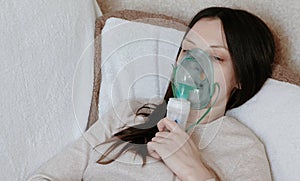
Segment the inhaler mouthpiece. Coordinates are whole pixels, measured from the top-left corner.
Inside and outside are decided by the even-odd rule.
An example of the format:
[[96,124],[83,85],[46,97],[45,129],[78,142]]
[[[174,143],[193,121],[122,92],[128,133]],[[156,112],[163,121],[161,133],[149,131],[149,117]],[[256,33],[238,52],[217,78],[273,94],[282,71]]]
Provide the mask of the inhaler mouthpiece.
[[191,109],[196,109],[198,110],[206,108],[209,104],[214,93],[214,72],[212,62],[209,55],[204,51],[198,48],[187,51],[186,55],[176,64],[173,70],[173,74],[171,79],[172,83],[172,88],[174,97],[184,99],[189,101],[191,105],[190,104]]

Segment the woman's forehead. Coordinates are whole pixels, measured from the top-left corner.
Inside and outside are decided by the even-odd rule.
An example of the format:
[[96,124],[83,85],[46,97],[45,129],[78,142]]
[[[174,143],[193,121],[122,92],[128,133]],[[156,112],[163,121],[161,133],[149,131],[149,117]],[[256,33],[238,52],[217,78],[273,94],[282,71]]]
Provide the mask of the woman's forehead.
[[217,18],[204,18],[200,20],[190,29],[183,42],[184,43],[191,43],[197,45],[201,47],[211,47],[209,46],[223,47],[227,48],[227,45],[226,40],[221,21]]

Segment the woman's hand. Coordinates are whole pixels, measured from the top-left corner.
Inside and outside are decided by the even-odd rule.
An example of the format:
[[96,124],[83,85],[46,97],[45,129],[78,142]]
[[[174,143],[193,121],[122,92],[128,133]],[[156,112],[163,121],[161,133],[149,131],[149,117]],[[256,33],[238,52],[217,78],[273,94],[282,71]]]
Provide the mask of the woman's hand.
[[195,180],[199,181],[208,179],[213,177],[213,176],[201,161],[198,149],[190,138],[188,134],[178,126],[178,124],[165,118],[159,121],[157,125],[159,132],[156,133],[155,137],[152,138],[152,141],[147,144],[149,154],[153,157],[157,159],[162,159],[167,166],[182,180]]

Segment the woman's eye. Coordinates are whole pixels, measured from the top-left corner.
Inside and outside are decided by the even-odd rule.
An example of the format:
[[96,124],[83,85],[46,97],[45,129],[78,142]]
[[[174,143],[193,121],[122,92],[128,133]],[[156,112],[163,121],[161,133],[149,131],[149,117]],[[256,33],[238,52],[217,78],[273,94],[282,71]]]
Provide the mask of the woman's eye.
[[213,59],[219,61],[223,61],[223,59],[219,57],[215,56],[213,56]]
[[184,54],[187,50],[186,49],[182,49],[182,51]]

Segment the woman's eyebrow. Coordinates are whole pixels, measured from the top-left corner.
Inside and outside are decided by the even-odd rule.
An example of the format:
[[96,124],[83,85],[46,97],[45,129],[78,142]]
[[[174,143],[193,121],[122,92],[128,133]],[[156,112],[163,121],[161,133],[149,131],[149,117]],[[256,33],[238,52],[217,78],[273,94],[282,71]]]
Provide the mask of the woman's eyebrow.
[[222,45],[211,45],[208,47],[213,48],[222,48],[228,50],[228,48]]
[[186,42],[190,43],[194,45],[195,45],[197,44],[192,41],[193,40],[187,39],[186,38],[182,41],[185,42]]
[[[228,48],[222,45],[211,45],[208,47],[213,48],[222,48],[226,50],[228,50]],[[184,42],[191,43],[193,45],[197,46],[197,44],[191,40],[186,38],[182,41]]]

